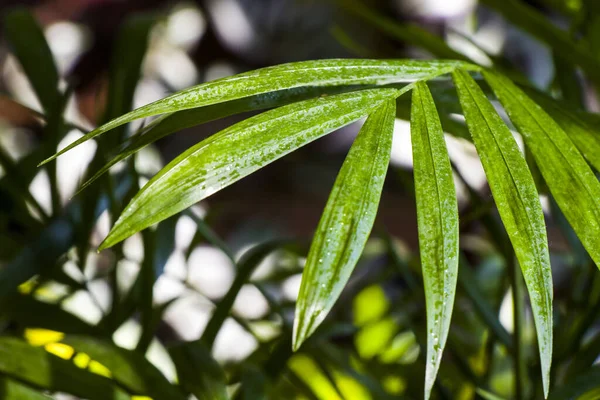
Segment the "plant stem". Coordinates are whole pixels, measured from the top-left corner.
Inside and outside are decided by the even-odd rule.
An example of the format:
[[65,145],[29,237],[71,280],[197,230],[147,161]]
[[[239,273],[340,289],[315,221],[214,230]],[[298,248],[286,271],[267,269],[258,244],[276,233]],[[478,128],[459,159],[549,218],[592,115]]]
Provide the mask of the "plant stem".
[[513,320],[514,330],[513,334],[514,348],[513,358],[514,362],[515,396],[513,397],[517,400],[524,400],[524,387],[523,387],[525,367],[523,347],[523,333],[524,311],[524,290],[523,281],[519,267],[513,256],[508,260],[509,271],[512,289],[513,311]]

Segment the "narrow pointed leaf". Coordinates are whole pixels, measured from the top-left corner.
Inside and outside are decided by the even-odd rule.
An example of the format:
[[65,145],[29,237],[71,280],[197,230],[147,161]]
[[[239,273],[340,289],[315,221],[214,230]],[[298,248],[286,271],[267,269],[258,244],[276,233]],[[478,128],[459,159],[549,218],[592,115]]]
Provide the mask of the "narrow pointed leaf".
[[519,131],[523,136],[555,200],[596,265],[600,265],[600,248],[598,244],[600,232],[600,183],[583,157],[562,128],[537,104],[507,78],[485,70],[484,76]]
[[244,284],[248,282],[253,272],[268,255],[285,244],[281,241],[270,241],[255,246],[245,252],[243,256],[237,264],[237,273],[235,279],[225,296],[218,304],[204,330],[201,339],[203,343],[208,349],[212,349],[216,338],[232,308],[237,297]]
[[58,83],[59,77],[51,51],[45,39],[43,31],[30,12],[19,8],[9,13],[4,19],[4,30],[12,50],[19,61],[33,88],[42,106],[47,113],[55,110],[59,95]]
[[459,67],[474,69],[479,68],[460,61],[374,60],[333,59],[329,60],[309,61],[279,65],[256,70],[202,84],[182,91],[142,107],[113,120],[90,132],[53,156],[41,163],[41,165],[78,145],[103,133],[137,119],[167,113],[206,106],[260,94],[295,88],[358,85],[381,85],[427,79],[450,72]]
[[419,82],[413,91],[411,118],[411,131],[414,166],[415,190],[417,206],[417,217],[420,251],[426,300],[427,322],[427,343],[425,389],[425,399],[429,398],[436,378],[448,334],[456,290],[458,266],[458,237],[459,233],[457,200],[454,186],[452,170],[445,143],[443,131],[431,93],[425,83]]
[[552,309],[553,289],[547,236],[543,213],[533,178],[512,134],[476,82],[466,71],[455,71],[453,75],[466,121],[484,168],[498,210],[514,249],[525,279],[531,302],[537,333],[541,363],[543,383],[546,393],[549,386],[549,376],[552,357]]
[[585,118],[585,114],[581,115],[561,103],[559,103],[548,97],[536,92],[527,92],[558,124],[568,135],[577,148],[590,164],[598,171],[600,171],[600,126],[597,121],[592,121]]
[[130,202],[99,249],[111,246],[129,236],[182,210],[283,156],[316,139],[363,117],[384,101],[397,96],[400,92],[394,89],[374,89],[315,99],[293,104],[269,111],[236,124],[190,148],[165,167],[145,185]]
[[138,134],[129,139],[124,149],[108,162],[80,187],[79,193],[105,173],[114,165],[134,154],[143,148],[172,133],[204,123],[244,112],[264,109],[283,105],[323,95],[330,95],[347,91],[356,90],[356,86],[331,88],[299,88],[258,95],[199,108],[191,109],[162,115],[150,123]]
[[300,346],[314,331],[324,319],[341,293],[353,270],[361,254],[373,226],[390,157],[392,136],[395,116],[395,101],[389,100],[384,103],[369,116],[351,148],[337,178],[318,226],[310,249],[302,279],[296,310],[293,338],[293,347],[296,351]]

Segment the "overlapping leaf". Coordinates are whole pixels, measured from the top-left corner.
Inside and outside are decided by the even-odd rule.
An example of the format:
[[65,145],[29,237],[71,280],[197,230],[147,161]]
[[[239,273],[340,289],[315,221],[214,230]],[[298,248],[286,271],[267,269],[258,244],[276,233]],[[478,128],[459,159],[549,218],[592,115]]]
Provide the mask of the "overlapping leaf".
[[368,238],[374,222],[389,161],[395,113],[395,103],[392,99],[386,101],[369,116],[350,150],[337,178],[318,226],[308,256],[299,293],[294,324],[293,348],[297,349],[314,331],[324,319],[341,293],[357,262]]
[[457,203],[452,171],[438,114],[431,94],[425,83],[419,82],[413,91],[413,99],[411,115],[411,136],[412,140],[419,243],[426,299],[427,319],[427,344],[425,390],[425,399],[429,398],[440,364],[449,329],[456,289],[458,266],[458,236],[459,232]]
[[552,278],[544,217],[535,184],[524,159],[511,133],[475,81],[465,71],[456,71],[453,75],[466,121],[484,168],[495,202],[520,264],[530,296],[538,337],[544,388],[547,396],[552,355]]
[[340,92],[355,90],[357,86],[343,86],[332,88],[299,88],[258,95],[199,108],[190,109],[163,115],[150,123],[138,134],[128,140],[124,149],[108,162],[80,187],[79,191],[83,190],[105,173],[114,165],[134,154],[143,148],[172,133],[211,121],[244,112],[269,108],[324,95],[328,95]]
[[358,85],[382,85],[414,81],[420,79],[428,79],[450,72],[456,68],[478,69],[478,67],[459,61],[378,60],[331,59],[326,60],[299,62],[264,68],[233,76],[220,79],[187,89],[142,107],[115,119],[85,135],[42,163],[48,162],[59,155],[88,140],[117,127],[137,119],[151,116],[221,103],[260,94],[295,88]]
[[130,202],[101,246],[106,248],[145,228],[182,210],[277,159],[322,136],[363,117],[384,101],[397,96],[400,92],[394,89],[373,89],[315,99],[293,104],[269,111],[236,124],[188,149],[159,172]]
[[600,236],[600,184],[583,157],[564,131],[544,110],[508,79],[492,72],[486,71],[484,76],[519,131],[523,136],[554,198],[595,263],[600,266],[600,248],[597,241]]

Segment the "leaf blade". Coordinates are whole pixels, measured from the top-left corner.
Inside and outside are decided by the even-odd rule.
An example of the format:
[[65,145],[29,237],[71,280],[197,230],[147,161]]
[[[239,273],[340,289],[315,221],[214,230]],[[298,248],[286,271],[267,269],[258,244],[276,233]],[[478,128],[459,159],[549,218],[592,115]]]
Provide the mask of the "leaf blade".
[[399,92],[394,89],[374,89],[315,99],[293,104],[269,111],[241,122],[214,135],[187,150],[165,167],[132,199],[99,249],[104,249],[122,240],[130,235],[182,210],[305,144],[352,122],[359,119],[384,100],[397,96]]
[[[386,101],[369,116],[353,145],[339,173],[320,221],[307,260],[302,279],[296,310],[293,333],[293,349],[297,350],[304,340],[308,338],[323,320],[335,303],[357,262],[373,225],[391,153],[391,141],[395,116],[395,101]],[[331,232],[345,226],[345,230],[337,234]],[[365,162],[364,157],[371,159]]]
[[107,123],[83,136],[40,164],[44,164],[76,146],[103,133],[134,120],[155,115],[210,105],[255,95],[308,86],[316,87],[354,85],[381,85],[414,81],[418,79],[430,78],[450,72],[457,67],[478,68],[470,64],[458,61],[375,60],[332,59],[284,64],[252,71],[202,84],[182,91],[132,111]]
[[52,113],[60,96],[58,87],[59,77],[52,53],[41,28],[31,13],[23,8],[17,8],[9,13],[4,19],[4,29],[13,51],[19,61],[29,80],[44,110],[48,113]]
[[425,399],[429,398],[438,372],[450,325],[458,274],[458,209],[453,180],[452,170],[445,143],[442,128],[432,96],[425,83],[418,82],[413,91],[413,104],[411,114],[411,134],[413,146],[413,152],[418,231],[426,299],[427,321],[427,346],[425,388]]
[[514,249],[525,279],[531,302],[537,332],[543,382],[546,397],[549,384],[553,339],[552,324],[552,300],[553,294],[552,275],[544,217],[535,184],[526,162],[509,130],[473,78],[463,71],[455,71],[453,75],[466,121],[484,168],[497,207]]
[[600,249],[597,245],[597,239],[600,235],[600,205],[597,201],[600,197],[600,184],[583,157],[562,128],[536,103],[508,79],[503,76],[484,70],[484,76],[529,147],[554,198],[595,263],[600,266]]

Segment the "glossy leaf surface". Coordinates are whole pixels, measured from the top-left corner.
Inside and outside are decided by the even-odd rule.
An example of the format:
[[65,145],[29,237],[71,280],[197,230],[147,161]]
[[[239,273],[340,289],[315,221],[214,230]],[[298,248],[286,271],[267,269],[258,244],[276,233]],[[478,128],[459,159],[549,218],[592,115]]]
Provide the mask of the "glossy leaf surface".
[[447,151],[443,132],[434,101],[426,84],[419,82],[413,91],[411,118],[411,133],[413,153],[415,188],[417,207],[417,219],[420,251],[425,291],[427,318],[427,343],[425,389],[425,399],[429,398],[436,378],[448,334],[455,296],[458,272],[458,240],[459,232],[457,203],[451,166]]
[[497,74],[485,71],[484,76],[519,131],[523,136],[554,198],[595,263],[600,266],[600,248],[597,243],[600,233],[600,183],[586,162],[564,130],[537,104],[533,101],[511,81]]
[[459,67],[470,69],[477,69],[473,65],[459,61],[376,60],[338,59],[307,61],[280,65],[256,70],[220,79],[187,89],[142,107],[113,120],[85,135],[42,163],[45,163],[76,146],[103,133],[134,120],[151,116],[221,103],[264,93],[269,93],[293,88],[356,85],[382,85],[415,81],[421,79],[429,79],[450,72]]
[[100,248],[106,248],[145,228],[166,218],[188,207],[283,156],[320,137],[359,119],[386,100],[396,97],[400,92],[394,89],[374,89],[320,98],[297,103],[269,111],[241,122],[214,135],[187,150],[166,166],[143,187],[125,209]]
[[308,256],[302,280],[296,308],[296,315],[294,323],[293,346],[295,351],[310,336],[324,319],[341,293],[359,259],[374,222],[385,177],[389,162],[395,115],[395,101],[387,100],[369,116],[352,146],[336,180],[315,234]]
[[512,134],[476,82],[467,72],[457,71],[453,75],[466,121],[484,168],[497,207],[513,247],[523,273],[531,301],[537,332],[544,388],[549,388],[549,376],[552,357],[552,301],[553,297],[552,278],[544,217],[539,198],[532,176]]

